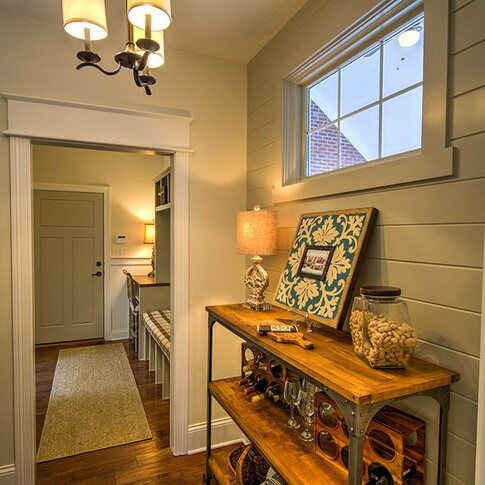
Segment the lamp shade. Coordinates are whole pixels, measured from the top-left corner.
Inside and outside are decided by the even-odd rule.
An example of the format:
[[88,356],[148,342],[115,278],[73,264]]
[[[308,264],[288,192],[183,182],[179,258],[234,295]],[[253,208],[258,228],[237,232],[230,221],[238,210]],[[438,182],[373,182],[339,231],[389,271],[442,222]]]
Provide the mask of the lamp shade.
[[414,46],[419,40],[420,38],[420,33],[417,29],[413,28],[405,31],[401,33],[398,37],[398,42],[401,47],[406,48]]
[[146,244],[154,244],[155,240],[155,227],[153,223],[147,223],[146,225],[145,223],[144,239],[143,243]]
[[140,0],[127,0],[127,12],[130,23],[138,28],[145,29],[146,14],[151,16],[151,30],[156,31],[163,30],[170,26],[171,22],[171,5],[170,0],[149,0],[144,1]]
[[104,0],[62,0],[63,14],[63,25],[67,33],[76,38],[85,39],[85,28],[89,29],[91,40],[99,40],[107,37],[107,24],[106,19],[105,4]]
[[[165,63],[164,52],[164,38],[163,31],[153,31],[151,38],[159,44],[160,48],[155,52],[150,52],[148,59],[148,68],[154,69],[160,67]],[[138,39],[143,39],[145,36],[145,31],[136,27],[133,27],[133,32],[135,45]],[[143,51],[139,50],[141,51],[136,51],[143,56]]]
[[255,208],[255,210],[249,211],[239,212],[237,216],[237,246],[238,252],[242,254],[263,255],[270,255],[276,253],[276,212],[264,211]]

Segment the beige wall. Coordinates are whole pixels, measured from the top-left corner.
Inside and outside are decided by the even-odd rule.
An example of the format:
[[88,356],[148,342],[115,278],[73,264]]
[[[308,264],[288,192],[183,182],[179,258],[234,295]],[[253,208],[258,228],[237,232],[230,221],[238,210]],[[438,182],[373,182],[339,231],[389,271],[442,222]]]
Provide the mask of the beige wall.
[[[121,152],[48,146],[34,144],[33,149],[33,179],[35,183],[43,183],[93,185],[107,185],[111,187],[111,254],[104,257],[151,257],[151,245],[143,245],[144,222],[154,222],[154,187],[152,179],[170,165],[170,157]],[[125,244],[115,244],[114,239],[116,235],[123,235],[127,237]]]
[[[107,77],[94,70],[76,71],[75,53],[83,47],[80,42],[68,37],[58,24],[1,14],[0,19],[0,39],[2,45],[16,46],[18,52],[28,52],[28,56],[12,56],[8,68],[0,69],[0,92],[151,111],[166,110],[191,114],[194,120],[190,130],[193,152],[190,156],[190,326],[189,333],[190,345],[189,366],[190,382],[189,424],[205,421],[206,318],[204,308],[206,304],[240,301],[243,296],[242,276],[245,266],[244,257],[237,255],[235,241],[235,213],[246,206],[246,66],[239,63],[166,48],[166,64],[158,73],[153,96],[149,97],[133,85],[132,76],[126,71],[115,77]],[[2,311],[0,318],[0,430],[0,466],[13,464],[13,399],[10,267],[9,147],[8,139],[2,136],[0,142],[0,295]],[[96,45],[107,66],[113,66],[112,55],[123,47],[124,25],[112,25],[108,39]],[[0,131],[7,127],[6,101],[0,101]],[[223,343],[230,353],[236,348],[235,340],[222,337]],[[47,60],[46,53],[55,53],[55,64],[46,66]],[[229,358],[228,367],[234,366],[234,358]]]
[[[448,460],[449,483],[473,485],[474,479],[482,268],[485,209],[485,165],[483,161],[485,141],[485,72],[483,65],[485,30],[479,20],[485,16],[485,1],[454,0],[452,17],[450,108],[449,142],[458,149],[456,175],[450,179],[369,191],[358,194],[279,204],[274,207],[278,214],[279,238],[277,255],[265,259],[272,283],[273,293],[291,244],[295,227],[301,214],[341,208],[375,206],[380,211],[358,284],[391,284],[402,288],[420,337],[417,355],[460,372],[462,381],[452,386]],[[345,27],[378,2],[367,0],[331,0],[327,2],[309,0],[301,10],[248,65],[248,208],[257,203],[271,207],[272,186],[281,181],[281,115],[281,80],[294,68]],[[406,402],[408,408],[428,421],[428,483],[436,483],[437,413],[435,404],[427,398]],[[322,195],[326,188],[322,180]]]

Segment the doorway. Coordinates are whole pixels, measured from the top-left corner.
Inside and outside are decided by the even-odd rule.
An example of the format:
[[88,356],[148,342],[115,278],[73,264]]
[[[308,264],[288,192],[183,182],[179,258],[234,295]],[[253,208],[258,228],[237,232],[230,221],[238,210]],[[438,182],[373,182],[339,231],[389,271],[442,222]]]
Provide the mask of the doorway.
[[[15,446],[17,480],[21,483],[33,483],[35,479],[35,423],[34,419],[35,399],[35,380],[33,360],[33,308],[32,225],[25,222],[30,220],[32,203],[31,140],[49,140],[60,142],[95,143],[109,147],[130,147],[164,151],[173,153],[173,184],[175,188],[173,203],[173,233],[178,245],[172,245],[172,267],[177,276],[173,281],[171,300],[172,315],[177,324],[173,329],[173,356],[171,368],[170,447],[175,455],[186,454],[188,433],[188,242],[189,227],[188,223],[190,126],[192,119],[187,117],[67,103],[60,101],[13,96],[7,96],[8,114],[8,130],[3,133],[10,137],[10,178],[11,182],[12,306],[13,319]],[[80,133],[79,126],[85,129]]]

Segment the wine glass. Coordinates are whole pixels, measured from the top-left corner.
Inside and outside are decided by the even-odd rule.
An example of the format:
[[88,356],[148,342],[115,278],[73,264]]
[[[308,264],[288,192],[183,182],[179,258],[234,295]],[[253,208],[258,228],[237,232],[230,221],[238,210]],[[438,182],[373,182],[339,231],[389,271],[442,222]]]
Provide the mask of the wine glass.
[[304,419],[304,430],[299,434],[299,438],[303,441],[313,441],[313,436],[309,429],[313,421],[314,407],[314,403],[315,393],[316,389],[314,385],[308,381],[304,380],[300,388],[300,396],[298,404],[298,409],[300,413]]
[[300,396],[300,380],[296,377],[288,377],[285,382],[284,391],[284,397],[285,401],[289,404],[290,408],[290,418],[285,424],[286,427],[292,429],[297,429],[301,426],[296,420],[294,416],[294,409],[295,405],[298,405]]

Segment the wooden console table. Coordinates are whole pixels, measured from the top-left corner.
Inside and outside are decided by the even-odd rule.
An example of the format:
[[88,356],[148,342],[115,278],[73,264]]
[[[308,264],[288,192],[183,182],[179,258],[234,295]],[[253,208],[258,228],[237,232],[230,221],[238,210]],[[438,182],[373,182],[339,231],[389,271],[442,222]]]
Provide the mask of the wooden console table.
[[[258,334],[256,327],[262,320],[275,319],[287,323],[290,315],[284,310],[274,306],[270,312],[257,312],[246,309],[240,304],[205,307],[208,313],[208,380],[207,403],[207,461],[205,481],[208,485],[213,477],[221,484],[227,482],[224,452],[211,450],[212,397],[218,402],[265,457],[290,485],[311,483],[361,485],[362,479],[364,438],[368,425],[376,413],[383,407],[405,398],[424,395],[436,400],[440,407],[438,483],[445,484],[447,426],[450,384],[459,379],[459,374],[413,357],[406,369],[388,370],[372,369],[355,355],[349,335],[344,332],[325,327],[305,336],[315,344],[314,350],[305,350],[297,346],[277,343],[264,336]],[[236,378],[212,381],[213,344],[213,327],[216,322],[260,350],[271,356],[289,369],[308,379],[321,388],[337,403],[344,415],[349,431],[349,461],[348,476],[337,469],[329,466],[313,452],[313,448],[301,442],[283,426],[285,412],[265,400],[257,406],[250,406],[237,390]]]

